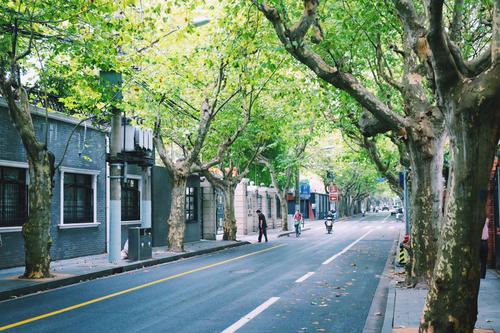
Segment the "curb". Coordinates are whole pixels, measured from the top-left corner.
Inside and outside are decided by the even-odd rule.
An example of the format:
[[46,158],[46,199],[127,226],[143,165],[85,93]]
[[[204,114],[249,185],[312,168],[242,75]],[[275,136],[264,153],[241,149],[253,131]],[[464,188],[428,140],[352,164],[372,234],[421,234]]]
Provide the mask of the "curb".
[[388,294],[386,311],[385,313],[383,326],[381,332],[382,333],[392,333],[394,317],[394,310],[395,304],[396,290],[394,284],[395,283],[391,283],[389,287],[389,291]]
[[146,267],[153,266],[182,259],[198,256],[231,248],[251,244],[250,242],[244,241],[240,242],[192,252],[187,252],[164,258],[148,259],[143,261],[135,262],[125,265],[84,274],[47,282],[42,282],[31,286],[23,287],[11,290],[0,292],[0,301],[48,290],[70,285],[107,276],[140,269]]
[[[389,251],[387,259],[373,298],[368,314],[363,331],[363,333],[376,333],[374,332],[388,333],[392,333],[392,325],[394,313],[394,306],[395,294],[394,283],[388,275],[389,270],[393,264],[395,252],[397,250],[398,240],[394,240],[392,247]],[[380,321],[383,317],[383,322]],[[380,316],[384,313],[382,317]]]
[[[382,328],[381,333],[392,333],[393,329],[394,317],[395,306],[396,296],[396,286],[395,288],[396,283],[394,281],[390,281],[390,283],[388,287],[388,291],[386,309],[384,317],[384,320]],[[398,245],[401,241],[402,232],[400,232],[398,239],[394,243],[393,250],[392,248],[393,254],[393,259],[392,264],[395,268],[397,260],[396,256],[397,256]]]

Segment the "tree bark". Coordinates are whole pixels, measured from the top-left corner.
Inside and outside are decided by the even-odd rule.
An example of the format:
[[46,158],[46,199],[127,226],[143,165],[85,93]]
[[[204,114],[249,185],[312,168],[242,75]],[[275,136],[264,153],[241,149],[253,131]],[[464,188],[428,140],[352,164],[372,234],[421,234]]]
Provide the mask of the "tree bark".
[[168,239],[169,247],[169,251],[176,252],[184,252],[183,242],[184,238],[186,216],[185,215],[185,194],[187,181],[187,177],[179,174],[173,173],[172,203],[170,215],[167,222],[169,226]]
[[282,223],[282,230],[284,231],[288,231],[288,208],[287,193],[285,192],[284,191],[282,195],[280,195],[281,215]]
[[223,190],[225,202],[224,203],[224,227],[223,240],[236,240],[237,227],[235,215],[235,207],[234,203],[235,197],[235,187],[230,185],[231,186],[226,186]]
[[1,86],[3,95],[6,97],[9,108],[10,117],[20,136],[25,149],[29,167],[29,181],[28,191],[29,205],[27,222],[23,226],[23,233],[25,253],[25,270],[23,277],[33,279],[50,277],[50,255],[51,239],[50,235],[52,190],[54,171],[54,159],[52,154],[48,151],[46,146],[38,142],[34,128],[26,94],[23,89],[17,89],[22,101],[17,105],[12,88],[2,77]]
[[50,233],[53,168],[54,161],[47,150],[41,150],[37,155],[28,158],[30,183],[28,187],[29,205],[29,214],[27,222],[23,226],[23,234],[25,245],[25,271],[23,277],[31,279],[45,278],[50,277],[50,248],[52,243]]
[[427,282],[431,279],[436,259],[438,234],[438,226],[441,219],[442,203],[442,187],[443,181],[442,177],[443,157],[443,135],[431,139],[424,142],[420,141],[410,134],[408,142],[408,146],[411,152],[410,154],[412,178],[410,201],[410,205],[411,209],[410,213],[411,229],[410,245],[412,250],[410,270],[409,282],[413,284],[423,280]]
[[484,223],[485,215],[486,192],[489,174],[499,138],[499,118],[497,106],[500,102],[498,97],[489,103],[485,103],[483,108],[479,108],[481,96],[476,95],[474,99],[461,93],[454,96],[461,96],[461,103],[448,99],[447,104],[452,116],[447,118],[450,139],[451,157],[450,177],[442,229],[440,237],[436,266],[424,310],[424,317],[420,327],[420,332],[446,332],[469,333],[473,330],[477,317],[477,299],[480,278],[479,271],[479,250],[481,234]]
[[437,94],[443,110],[450,139],[450,172],[444,218],[439,243],[438,256],[425,306],[420,332],[446,332],[469,333],[473,331],[477,317],[477,300],[480,278],[479,251],[482,228],[484,224],[487,186],[489,174],[500,137],[500,113],[497,108],[500,103],[500,15],[500,0],[494,2],[493,17],[493,29],[491,45],[491,64],[489,68],[471,78],[461,70],[463,60],[460,55],[454,54],[443,24],[443,1],[429,1],[427,5],[429,32],[427,39],[431,52],[431,60],[436,82]]

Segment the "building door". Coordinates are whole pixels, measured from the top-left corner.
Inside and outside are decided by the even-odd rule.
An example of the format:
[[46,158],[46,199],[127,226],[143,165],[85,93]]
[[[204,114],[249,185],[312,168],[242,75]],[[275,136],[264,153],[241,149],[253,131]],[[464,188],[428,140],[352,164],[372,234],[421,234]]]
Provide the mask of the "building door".
[[300,210],[303,217],[303,218],[308,219],[309,217],[309,200],[301,200],[300,203]]

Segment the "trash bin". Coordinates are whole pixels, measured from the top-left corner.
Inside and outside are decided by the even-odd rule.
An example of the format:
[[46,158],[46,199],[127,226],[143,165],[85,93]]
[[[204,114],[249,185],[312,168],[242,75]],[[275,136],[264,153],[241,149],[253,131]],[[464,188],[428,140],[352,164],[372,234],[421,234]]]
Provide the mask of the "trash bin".
[[152,258],[152,243],[151,228],[132,227],[128,229],[128,259],[133,260],[141,260],[148,259]]

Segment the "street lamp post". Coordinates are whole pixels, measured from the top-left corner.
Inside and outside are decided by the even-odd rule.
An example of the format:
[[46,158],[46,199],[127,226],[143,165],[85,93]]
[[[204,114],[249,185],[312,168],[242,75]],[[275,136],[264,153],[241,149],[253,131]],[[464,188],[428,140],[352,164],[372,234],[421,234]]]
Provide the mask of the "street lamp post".
[[410,230],[410,225],[408,207],[408,187],[407,178],[408,174],[407,170],[405,170],[403,171],[403,175],[404,181],[403,179],[404,187],[404,197],[405,217],[405,230],[407,235],[409,234]]
[[[109,178],[110,188],[109,227],[108,259],[110,263],[117,263],[121,258],[121,186],[123,161],[118,157],[121,152],[121,126],[122,120],[121,111],[117,108],[113,106],[111,124],[111,130],[109,162],[109,167],[110,171]],[[122,74],[111,71],[102,71],[100,74],[102,84],[106,90],[113,93],[113,100],[122,100],[121,85],[122,87]]]

